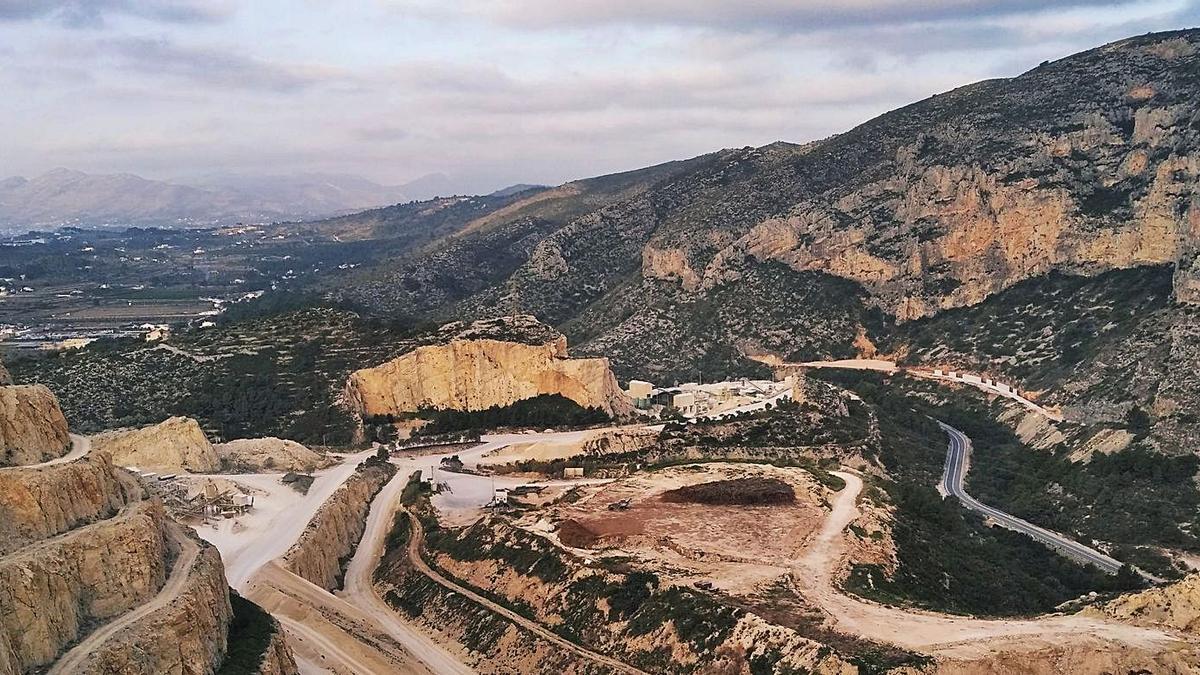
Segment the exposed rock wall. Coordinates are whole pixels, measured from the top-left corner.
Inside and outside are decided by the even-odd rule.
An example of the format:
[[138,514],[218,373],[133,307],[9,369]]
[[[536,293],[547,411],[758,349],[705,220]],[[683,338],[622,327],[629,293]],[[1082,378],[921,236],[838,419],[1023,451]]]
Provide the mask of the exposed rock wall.
[[89,622],[109,619],[143,603],[158,592],[166,578],[167,543],[164,530],[166,519],[161,503],[153,500],[130,505],[120,515],[26,547],[19,552],[0,558],[0,618],[0,632],[5,633],[20,671],[53,662],[66,646],[77,639]]
[[121,466],[136,466],[143,469],[170,471],[212,472],[219,468],[220,461],[216,451],[194,418],[172,417],[158,424],[142,428],[108,432],[92,437],[92,448],[110,453],[115,463]]
[[582,445],[582,454],[599,456],[640,451],[657,443],[660,432],[639,428],[620,428],[602,431],[585,440]]
[[452,341],[446,344],[423,346],[384,364],[352,373],[346,385],[347,398],[362,415],[395,414],[415,411],[423,407],[464,410],[481,410],[494,406],[503,406],[542,394],[560,394],[585,407],[598,407],[611,414],[622,414],[631,410],[631,404],[624,396],[605,358],[566,359],[566,339],[560,335],[557,340],[535,345],[489,339]]
[[214,672],[223,660],[227,645],[227,631],[232,613],[228,593],[228,588],[219,552],[210,545],[201,542],[202,549],[188,573],[186,587],[171,603],[121,630],[90,655],[80,671],[80,675],[147,675],[159,673],[172,673],[180,675],[207,675]]
[[70,445],[67,424],[57,400],[49,389],[43,385],[12,385],[0,387],[0,466],[9,466],[33,464],[60,457],[68,452]]
[[314,517],[301,537],[284,556],[285,566],[299,576],[327,590],[339,587],[346,563],[352,555],[361,538],[372,499],[396,473],[396,467],[388,462],[362,466],[330,497]]
[[13,468],[0,470],[0,556],[32,543],[111,516],[127,504],[141,498],[141,491],[133,480],[119,475],[107,454],[96,452],[72,462],[33,468]]
[[258,675],[295,675],[299,672],[291,650],[288,646],[282,627],[276,619],[274,623],[275,630],[263,659],[257,671]]

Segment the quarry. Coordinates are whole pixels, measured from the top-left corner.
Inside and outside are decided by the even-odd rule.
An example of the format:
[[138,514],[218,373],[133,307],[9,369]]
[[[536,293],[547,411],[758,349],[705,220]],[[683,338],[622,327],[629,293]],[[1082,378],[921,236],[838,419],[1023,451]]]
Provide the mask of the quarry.
[[[0,599],[9,607],[0,630],[0,673],[219,673],[236,660],[245,673],[661,672],[675,664],[694,672],[860,672],[864,664],[894,672],[984,673],[997,666],[1047,674],[1038,664],[1073,658],[1101,669],[1139,667],[1185,669],[1198,662],[1191,638],[1197,605],[1167,586],[1111,601],[1095,592],[1082,609],[1039,617],[984,619],[898,607],[868,599],[871,583],[902,574],[894,504],[878,488],[887,476],[878,458],[883,409],[871,408],[860,394],[812,375],[830,364],[780,365],[779,379],[743,379],[662,387],[634,379],[622,391],[604,361],[575,365],[559,337],[522,318],[445,327],[405,356],[348,376],[345,403],[393,439],[340,448],[312,447],[273,436],[212,442],[196,420],[184,417],[85,436],[70,435],[51,394],[20,388],[9,411],[14,465],[0,470]],[[429,403],[496,415],[527,398],[548,395],[605,412],[608,422],[427,433],[440,419],[404,419]],[[178,630],[186,639],[165,642],[165,632]]]

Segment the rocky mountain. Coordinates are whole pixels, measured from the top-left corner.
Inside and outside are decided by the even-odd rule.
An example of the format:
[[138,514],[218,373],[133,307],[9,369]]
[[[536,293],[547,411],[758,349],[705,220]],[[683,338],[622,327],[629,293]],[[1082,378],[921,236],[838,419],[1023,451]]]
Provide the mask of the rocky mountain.
[[68,225],[129,225],[188,226],[312,219],[448,193],[444,182],[422,180],[406,185],[384,186],[353,175],[305,174],[278,176],[211,175],[181,183],[150,180],[131,174],[99,175],[59,168],[33,178],[11,177],[0,181],[0,227],[15,231]]
[[[325,292],[376,312],[454,318],[526,312],[562,329],[580,355],[607,355],[620,378],[693,379],[763,371],[749,356],[771,353],[787,360],[913,351],[920,327],[940,322],[941,340],[971,340],[979,347],[972,358],[991,370],[1039,375],[1021,355],[1040,348],[1056,365],[1052,382],[1068,406],[1086,390],[1090,408],[1117,419],[1134,403],[1086,383],[1118,376],[1145,343],[1169,345],[1137,373],[1139,405],[1168,417],[1196,392],[1193,303],[1200,302],[1200,196],[1196,188],[1200,165],[1200,30],[1186,30],[1133,37],[1040,66],[1017,77],[980,82],[914,103],[822,141],[725,150],[644,172],[583,181],[531,194],[458,226],[450,235],[326,283]],[[973,322],[997,302],[1018,304],[1023,283],[1043,284],[1049,303],[1088,285],[1082,281],[1124,271],[1161,270],[1152,285],[1126,286],[1126,300],[1145,296],[1157,309],[1120,320],[1127,329],[1090,339],[1087,330],[1105,327],[1072,315],[1039,320],[1039,329],[1071,328],[1071,341],[1016,329],[1002,354],[990,353],[991,326]],[[1087,353],[1110,352],[1115,362],[1084,361]],[[1082,295],[1067,303],[1087,317]]]

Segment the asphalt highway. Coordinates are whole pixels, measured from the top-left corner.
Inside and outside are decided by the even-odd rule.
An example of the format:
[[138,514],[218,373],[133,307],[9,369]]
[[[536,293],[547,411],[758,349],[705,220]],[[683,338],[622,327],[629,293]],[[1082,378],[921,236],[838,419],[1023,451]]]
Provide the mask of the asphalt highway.
[[1108,573],[1115,574],[1123,564],[1096,550],[977,501],[964,490],[964,480],[969,467],[971,441],[963,432],[938,421],[939,426],[948,434],[950,440],[941,485],[943,492],[958,498],[965,508],[987,516],[1005,528],[1025,534],[1037,541],[1051,547],[1068,556],[1085,563],[1093,565]]

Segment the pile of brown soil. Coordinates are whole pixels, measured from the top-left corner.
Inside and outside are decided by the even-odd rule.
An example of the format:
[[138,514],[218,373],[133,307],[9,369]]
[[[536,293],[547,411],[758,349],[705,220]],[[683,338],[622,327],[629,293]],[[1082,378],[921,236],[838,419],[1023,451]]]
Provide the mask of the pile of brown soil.
[[791,486],[776,478],[750,477],[716,481],[686,486],[663,493],[662,501],[680,503],[695,503],[713,505],[767,505],[790,504],[795,502],[795,492]]
[[559,523],[557,535],[564,545],[579,548],[590,548],[595,545],[599,539],[599,535],[579,522],[573,519],[566,519]]

